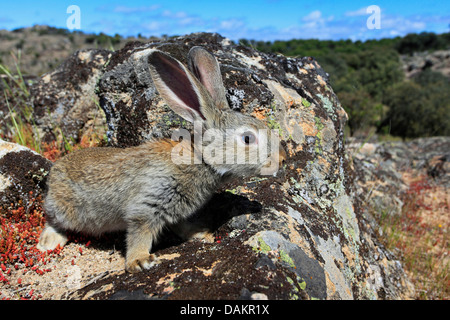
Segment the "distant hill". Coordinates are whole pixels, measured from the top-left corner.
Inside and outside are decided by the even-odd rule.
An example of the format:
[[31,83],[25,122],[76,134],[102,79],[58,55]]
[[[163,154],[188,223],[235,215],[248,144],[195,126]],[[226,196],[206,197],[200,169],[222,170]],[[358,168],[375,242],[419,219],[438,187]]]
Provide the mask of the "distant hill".
[[0,63],[6,66],[11,70],[15,70],[15,59],[17,59],[20,51],[20,66],[22,74],[39,76],[47,72],[51,71],[75,51],[80,49],[97,48],[116,50],[122,47],[129,41],[139,40],[148,42],[149,38],[138,38],[134,37],[124,38],[119,35],[111,36],[102,33],[98,34],[87,34],[77,31],[72,32],[67,29],[56,28],[48,26],[37,25],[32,27],[16,29],[12,31],[0,30]]

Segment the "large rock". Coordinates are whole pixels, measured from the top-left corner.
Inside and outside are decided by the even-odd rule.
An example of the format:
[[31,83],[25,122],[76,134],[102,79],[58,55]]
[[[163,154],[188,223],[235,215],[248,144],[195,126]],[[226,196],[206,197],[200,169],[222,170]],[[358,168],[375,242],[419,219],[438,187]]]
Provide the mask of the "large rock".
[[[192,46],[201,45],[208,49],[218,58],[230,106],[237,111],[249,114],[266,121],[271,128],[278,130],[288,153],[288,159],[276,177],[265,177],[234,181],[223,187],[192,219],[215,231],[215,242],[192,241],[183,243],[169,233],[162,236],[161,245],[154,250],[161,262],[148,271],[132,275],[122,272],[108,275],[73,293],[70,297],[89,299],[102,298],[235,299],[239,298],[300,299],[399,299],[411,297],[412,293],[407,277],[395,257],[383,247],[365,216],[364,204],[355,190],[354,174],[346,158],[343,140],[343,129],[347,117],[328,81],[327,75],[313,58],[289,58],[279,55],[264,54],[253,49],[236,45],[216,34],[200,33],[158,42],[147,43],[133,42],[106,58],[96,51],[81,53],[86,56],[99,57],[96,68],[78,80],[98,78],[96,94],[106,115],[109,143],[114,146],[124,147],[137,145],[152,137],[170,136],[173,131],[181,127],[191,129],[190,125],[172,112],[158,94],[149,75],[146,56],[150,48],[163,50],[186,64],[186,54]],[[72,100],[60,100],[62,111],[69,105],[76,105],[86,94],[75,93]],[[57,88],[65,78],[51,76],[45,81]],[[69,75],[74,64],[66,63],[61,71]],[[84,93],[93,94],[93,87],[78,86]]]
[[20,203],[27,206],[30,200],[35,198],[39,195],[43,195],[46,189],[46,178],[51,167],[51,162],[35,152],[27,148],[14,143],[7,142],[0,139],[0,209],[8,210],[14,208]]
[[52,141],[59,136],[59,141],[79,141],[80,137],[87,127],[101,128],[104,123],[104,116],[102,110],[97,107],[98,103],[95,88],[103,67],[111,56],[111,52],[104,50],[79,50],[62,63],[57,69],[44,75],[30,87],[31,102],[33,109],[34,128],[39,132],[35,133],[44,141]]
[[400,215],[411,181],[406,181],[405,176],[428,176],[438,184],[450,188],[450,137],[432,137],[430,138],[421,138],[405,142],[401,141],[391,142],[359,142],[351,138],[347,142],[347,151],[351,156],[354,167],[356,192],[367,204],[365,209],[370,208],[388,215]]
[[415,52],[412,56],[408,55],[402,55],[401,60],[403,65],[403,69],[407,78],[411,78],[416,75],[425,70],[430,69],[433,71],[441,73],[445,76],[450,77],[450,50],[439,50],[432,52]]

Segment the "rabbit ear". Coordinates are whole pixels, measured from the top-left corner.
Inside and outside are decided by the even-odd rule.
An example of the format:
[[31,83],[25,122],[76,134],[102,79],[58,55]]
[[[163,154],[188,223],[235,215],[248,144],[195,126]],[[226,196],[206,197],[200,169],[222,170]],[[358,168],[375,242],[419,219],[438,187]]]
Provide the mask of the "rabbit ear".
[[159,93],[166,101],[171,109],[188,121],[192,122],[205,120],[205,116],[202,112],[202,106],[207,105],[207,95],[197,80],[179,61],[160,51],[156,50],[150,53],[148,59],[150,72],[154,83]]
[[188,67],[208,91],[212,98],[215,106],[219,109],[229,108],[229,106],[226,97],[219,65],[214,55],[202,47],[197,46],[190,49],[188,56]]

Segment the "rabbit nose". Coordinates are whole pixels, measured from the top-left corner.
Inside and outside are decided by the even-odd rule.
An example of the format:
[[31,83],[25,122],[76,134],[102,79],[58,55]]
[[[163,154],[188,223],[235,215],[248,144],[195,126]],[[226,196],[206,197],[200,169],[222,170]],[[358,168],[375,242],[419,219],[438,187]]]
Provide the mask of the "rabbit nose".
[[285,150],[281,144],[279,146],[279,165],[281,166],[283,162],[287,159],[287,155]]

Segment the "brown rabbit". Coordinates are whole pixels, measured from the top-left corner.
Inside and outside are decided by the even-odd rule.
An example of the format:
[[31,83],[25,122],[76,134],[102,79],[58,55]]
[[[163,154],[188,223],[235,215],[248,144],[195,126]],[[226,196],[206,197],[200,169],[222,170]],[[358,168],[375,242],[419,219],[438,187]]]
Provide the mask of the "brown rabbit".
[[[38,248],[42,250],[52,250],[58,245],[62,246],[68,241],[64,231],[71,230],[96,235],[111,231],[126,230],[127,234],[126,271],[134,272],[150,268],[155,257],[150,252],[152,245],[163,227],[174,225],[190,216],[207,201],[218,187],[224,176],[259,175],[264,169],[268,174],[276,172],[278,165],[285,157],[285,152],[278,142],[278,137],[271,133],[263,122],[252,117],[231,110],[228,105],[218,63],[213,55],[201,47],[194,47],[188,52],[189,70],[177,60],[158,50],[152,50],[148,56],[149,69],[155,86],[170,108],[185,119],[195,123],[196,131],[209,130],[214,133],[214,140],[209,137],[210,143],[206,146],[205,138],[199,145],[195,145],[188,139],[179,142],[169,139],[151,140],[139,146],[124,149],[114,148],[89,148],[72,153],[55,163],[51,170],[48,182],[48,193],[45,199],[47,223],[41,235]],[[187,163],[176,162],[180,149],[192,159]],[[203,147],[210,152],[201,152]],[[261,153],[264,148],[269,151]]]

